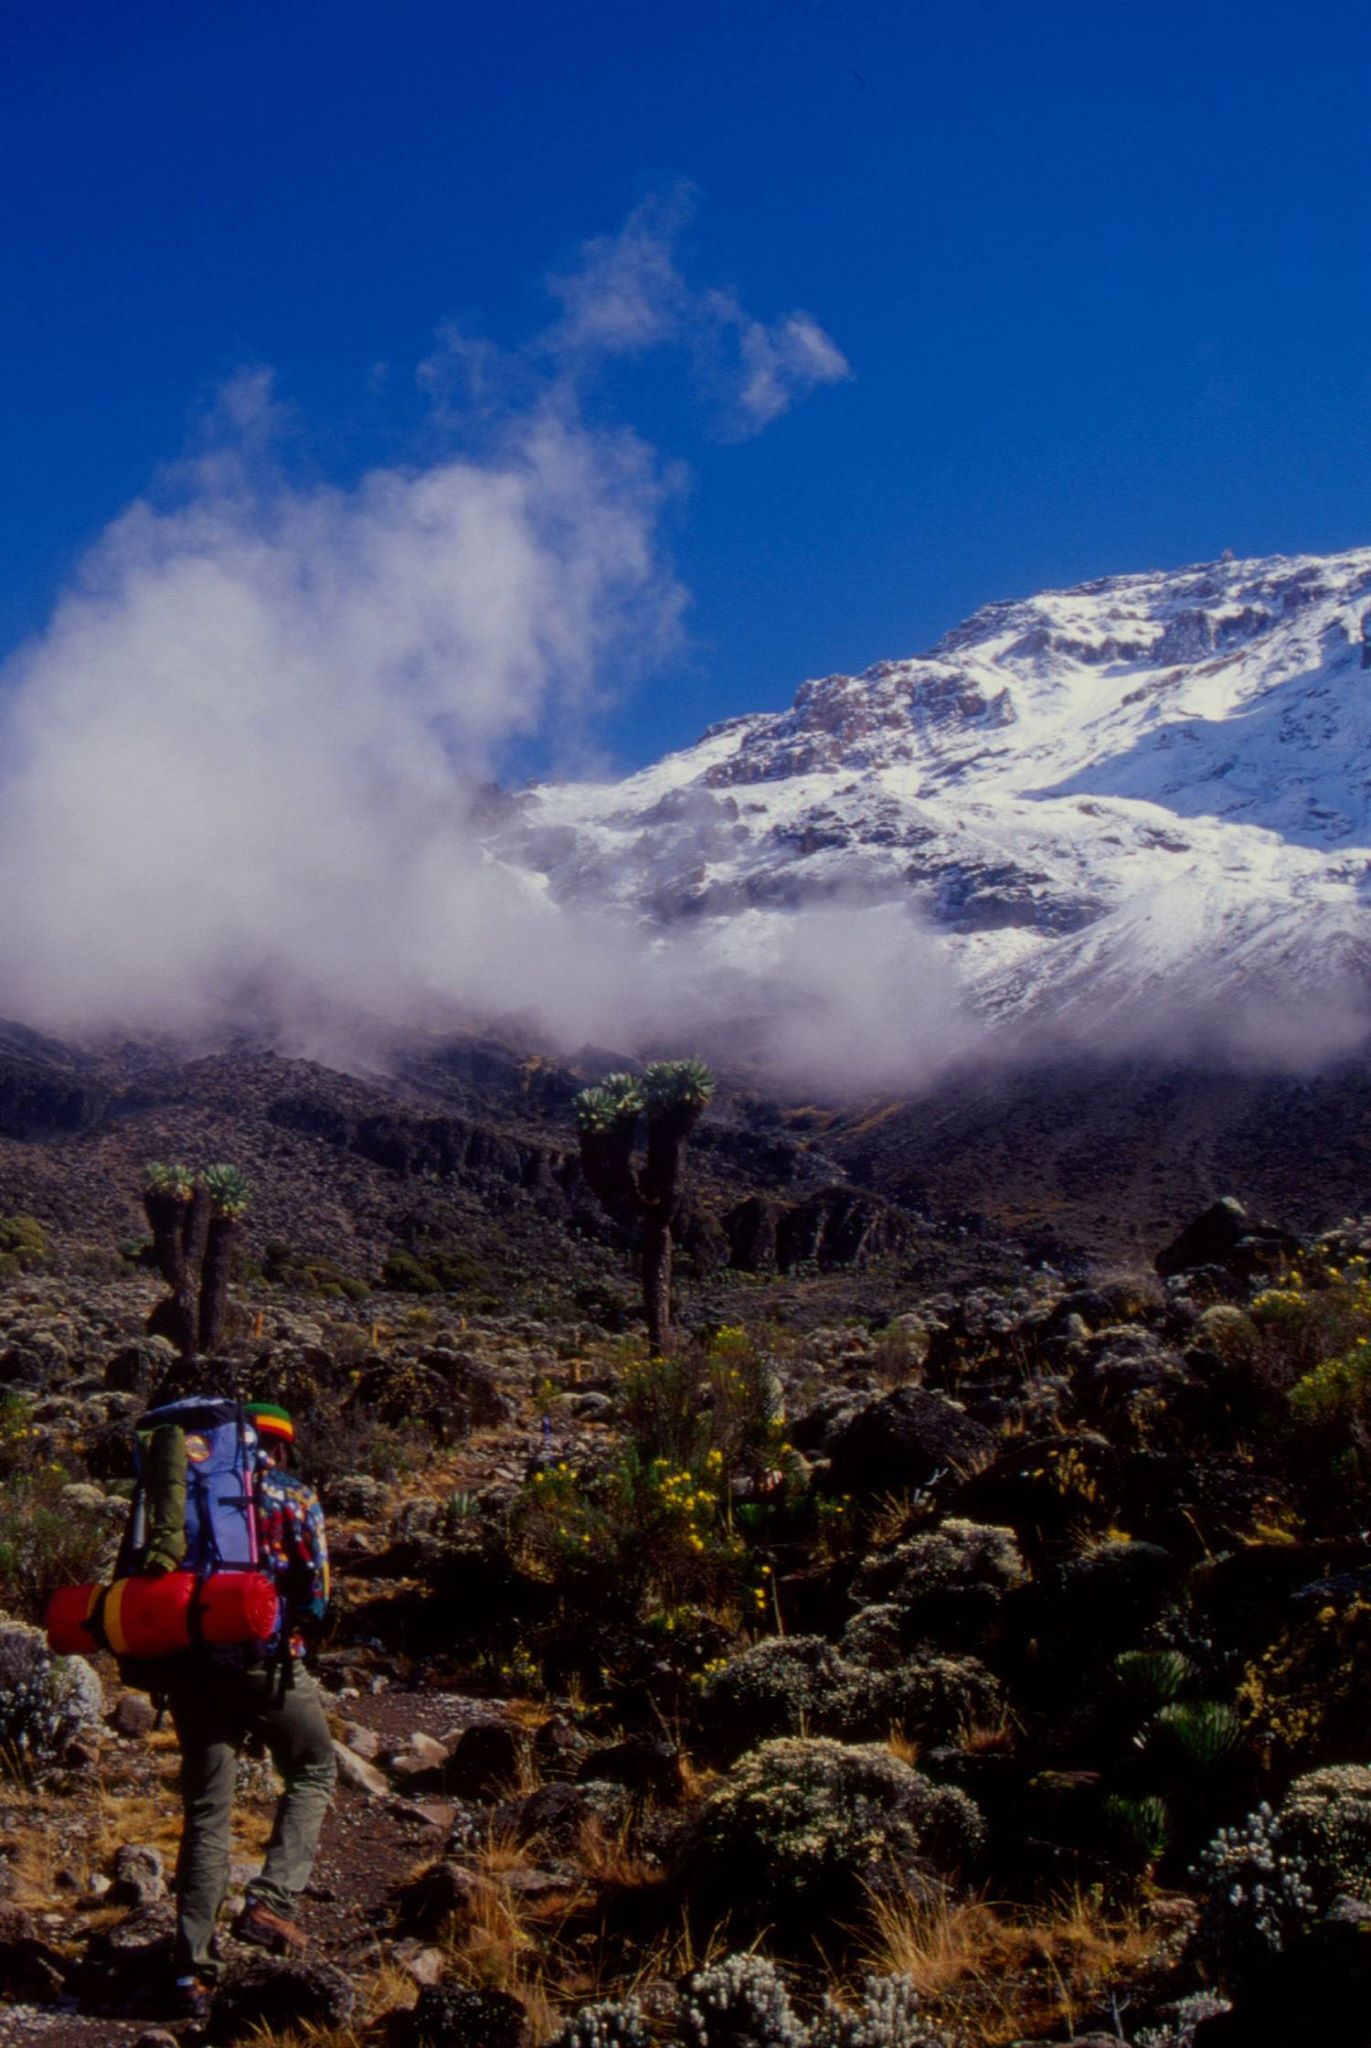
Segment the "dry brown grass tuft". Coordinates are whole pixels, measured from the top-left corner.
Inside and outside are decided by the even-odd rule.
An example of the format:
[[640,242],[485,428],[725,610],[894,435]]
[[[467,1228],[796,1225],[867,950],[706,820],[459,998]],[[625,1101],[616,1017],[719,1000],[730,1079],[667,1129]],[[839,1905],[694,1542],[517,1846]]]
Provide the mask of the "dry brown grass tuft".
[[916,1530],[925,1520],[917,1496],[907,1493],[889,1493],[879,1498],[875,1504],[867,1531],[870,1547],[880,1550],[897,1546]]
[[865,1966],[879,1972],[907,1974],[927,2006],[930,2019],[989,2048],[1029,2035],[1074,2031],[1111,1988],[1138,1974],[1164,1938],[1135,1912],[1107,1911],[1095,1897],[1077,1890],[1040,1917],[1015,1914],[982,1901],[922,1900],[911,1894],[872,1900],[872,1932],[864,1948]]
[[626,1821],[616,1828],[609,1828],[596,1817],[591,1817],[583,1824],[577,1846],[577,1860],[581,1868],[592,1881],[610,1886],[636,1889],[664,1882],[661,1868],[634,1852],[631,1846],[632,1822]]

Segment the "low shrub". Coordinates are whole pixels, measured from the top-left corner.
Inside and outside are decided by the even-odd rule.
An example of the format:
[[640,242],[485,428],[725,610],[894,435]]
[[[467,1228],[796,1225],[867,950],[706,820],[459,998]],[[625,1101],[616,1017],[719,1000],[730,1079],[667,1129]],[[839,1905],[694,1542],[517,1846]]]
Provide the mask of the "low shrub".
[[43,1265],[52,1256],[52,1248],[44,1227],[37,1219],[25,1214],[10,1214],[0,1218],[0,1277],[13,1277]]
[[1255,1744],[1269,1761],[1306,1768],[1353,1752],[1363,1744],[1371,1712],[1371,1601],[1361,1589],[1345,1596],[1300,1603],[1304,1608],[1245,1669],[1238,1691],[1238,1704]]
[[[28,1457],[0,1473],[0,1608],[34,1622],[41,1621],[52,1593],[60,1586],[86,1583],[96,1578],[109,1535],[108,1523],[95,1508],[82,1508],[62,1492],[75,1475],[58,1462],[36,1460],[28,1425],[14,1420],[13,1411],[7,1409],[9,1430],[20,1429]],[[0,1468],[6,1456],[4,1432],[0,1429]]]
[[1316,1904],[1303,1859],[1286,1851],[1273,1810],[1265,1802],[1239,1826],[1222,1829],[1201,1856],[1194,1873],[1205,1894],[1197,1936],[1198,1945],[1221,1984],[1234,1985],[1267,1957],[1280,1952],[1312,1923]]
[[717,1918],[729,1912],[803,1929],[859,1914],[874,1893],[894,1885],[936,1888],[941,1876],[971,1863],[983,1848],[984,1828],[978,1808],[963,1792],[933,1784],[880,1744],[848,1745],[825,1738],[784,1738],[767,1743],[741,1760],[709,1794],[681,1847],[681,1870],[691,1888],[692,1904]]
[[1371,1900],[1371,1766],[1339,1765],[1317,1770],[1296,1780],[1287,1793],[1278,1814],[1278,1836],[1283,1853],[1301,1863],[1317,1905],[1326,1907],[1342,1892]]
[[920,1533],[887,1554],[867,1559],[855,1578],[853,1592],[858,1601],[892,1603],[900,1609],[907,1642],[926,1632],[945,1644],[975,1640],[993,1620],[1005,1595],[1026,1582],[1026,1571],[1013,1530],[951,1518],[934,1529]]
[[931,2027],[921,2012],[918,1992],[908,1976],[870,1976],[863,1982],[861,2003],[855,2010],[841,2007],[829,1996],[823,2011],[811,2032],[811,2048],[951,2048],[946,2036]]
[[43,1632],[11,1618],[0,1618],[0,1771],[27,1783],[38,1780],[60,1762],[72,1740],[84,1729],[98,1722],[103,1706],[100,1683],[92,1667],[79,1658],[55,1658],[49,1653]]
[[843,1657],[833,1645],[818,1636],[765,1638],[710,1672],[703,1687],[702,1720],[716,1754],[735,1756],[759,1741],[784,1735],[830,1735],[847,1739],[883,1738],[897,1730],[927,1746],[950,1742],[969,1726],[993,1724],[1002,1716],[1004,1701],[998,1681],[976,1659],[920,1654],[877,1669]]
[[703,1477],[662,1457],[645,1462],[635,1449],[627,1451],[606,1471],[585,1476],[563,1463],[541,1469],[523,1490],[512,1516],[516,1550],[524,1570],[575,1599],[613,1591],[616,1605],[646,1605],[649,1611],[673,1608],[706,1596],[724,1598],[736,1588],[746,1559],[742,1541],[730,1528],[719,1460],[707,1453]]
[[689,1339],[667,1357],[638,1361],[625,1372],[619,1393],[630,1442],[647,1465],[659,1460],[698,1473],[711,1469],[726,1483],[780,1464],[784,1458],[781,1389],[773,1367],[752,1336],[737,1327],[722,1326],[707,1339]]
[[635,1998],[626,2001],[606,2000],[583,2007],[555,2035],[548,2048],[649,2048],[649,2037],[644,2026],[641,2007]]
[[854,1673],[832,1644],[818,1636],[764,1638],[707,1675],[702,1698],[702,1721],[716,1751],[735,1756],[763,1740],[784,1735],[831,1731],[851,1687]]
[[681,2004],[679,2031],[686,2048],[807,2048],[808,2031],[793,2010],[785,1984],[773,1962],[760,1954],[737,1954],[692,1975]]

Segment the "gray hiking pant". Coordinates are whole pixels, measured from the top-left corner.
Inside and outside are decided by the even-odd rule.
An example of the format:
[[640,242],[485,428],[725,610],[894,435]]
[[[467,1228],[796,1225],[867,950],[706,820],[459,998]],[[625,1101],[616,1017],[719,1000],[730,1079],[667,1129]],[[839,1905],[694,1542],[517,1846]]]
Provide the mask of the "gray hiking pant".
[[279,1671],[209,1669],[196,1684],[179,1687],[169,1702],[182,1754],[183,1829],[177,1868],[178,1919],[175,1953],[176,1974],[212,1978],[218,1969],[210,1950],[217,1918],[229,1884],[232,1806],[239,1753],[250,1738],[258,1737],[265,1745],[284,1783],[262,1872],[248,1887],[249,1896],[282,1913],[293,1915],[297,1898],[307,1885],[337,1776],[332,1743],[315,1680],[297,1661],[291,1683],[283,1688]]

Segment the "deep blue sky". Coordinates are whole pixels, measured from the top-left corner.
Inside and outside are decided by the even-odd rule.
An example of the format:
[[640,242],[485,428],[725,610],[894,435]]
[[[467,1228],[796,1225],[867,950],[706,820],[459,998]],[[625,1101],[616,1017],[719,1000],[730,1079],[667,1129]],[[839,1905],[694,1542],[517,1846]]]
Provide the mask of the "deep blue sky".
[[5,301],[0,333],[4,577],[0,652],[38,626],[81,549],[183,444],[189,418],[239,364],[271,364],[303,424],[308,462],[343,479],[402,450],[416,413],[411,374],[440,320],[461,315],[508,344],[547,320],[544,275],[652,193],[689,180],[698,196],[682,259],[696,283],[730,283],[759,318],[806,308],[849,356],[853,381],[817,392],[756,440],[723,446],[707,437],[678,362],[654,358],[606,396],[693,479],[671,520],[670,548],[693,598],[689,655],[627,705],[606,736],[625,763],[689,739],[711,718],[786,702],[800,677],[916,650],[981,602],[1109,572],[1216,556],[1369,542],[1371,8],[1356,4],[1098,4],[875,4],[873,0],[702,0],[681,8],[520,0],[474,8],[442,0],[67,1],[0,11],[0,213]]

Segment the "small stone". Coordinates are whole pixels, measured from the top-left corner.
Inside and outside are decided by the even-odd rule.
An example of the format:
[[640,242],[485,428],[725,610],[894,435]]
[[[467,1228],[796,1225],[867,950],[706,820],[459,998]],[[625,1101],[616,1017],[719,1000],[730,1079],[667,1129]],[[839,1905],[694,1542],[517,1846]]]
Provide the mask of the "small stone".
[[533,1743],[534,1756],[544,1779],[574,1777],[591,1745],[588,1737],[564,1716],[554,1715],[537,1730]]
[[376,1731],[359,1723],[349,1721],[344,1724],[343,1740],[347,1748],[356,1755],[368,1761],[374,1761],[380,1753],[381,1741]]
[[441,1789],[442,1779],[440,1768],[410,1751],[403,1751],[387,1759],[387,1766],[396,1779],[411,1790]]
[[335,1741],[333,1746],[339,1777],[343,1783],[373,1798],[388,1797],[391,1788],[384,1774],[372,1764],[357,1755],[343,1744]]
[[424,1945],[410,1938],[394,1944],[391,1951],[393,1961],[421,1988],[436,1985],[445,1973],[446,1957],[441,1949]]
[[569,1867],[558,1869],[515,1869],[501,1874],[500,1882],[507,1891],[526,1903],[543,1901],[582,1889],[588,1882],[583,1874]]
[[156,1722],[156,1714],[150,1700],[141,1694],[128,1692],[121,1695],[108,1719],[108,1725],[116,1734],[127,1739],[143,1739],[152,1732]]
[[409,1747],[414,1756],[429,1766],[441,1767],[447,1760],[448,1751],[442,1742],[423,1731],[413,1731],[409,1738]]
[[132,2048],[178,2048],[177,2038],[169,2030],[154,2027],[146,2030],[138,2036]]
[[413,1825],[445,1832],[451,1825],[457,1809],[454,1804],[440,1801],[415,1801],[393,1796],[388,1803],[388,1810]]

